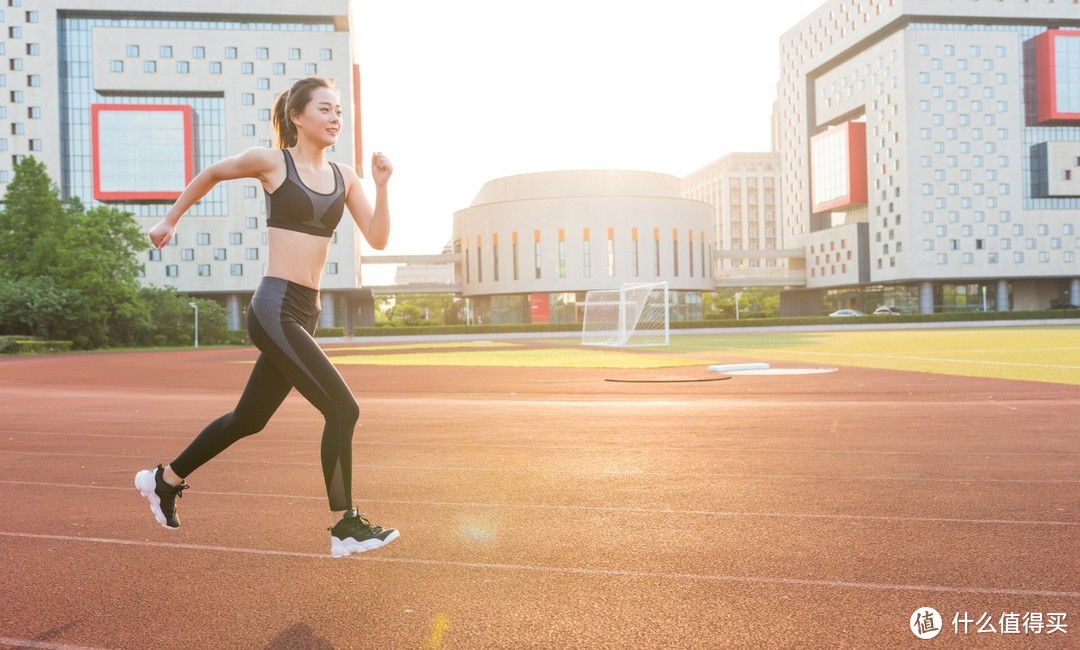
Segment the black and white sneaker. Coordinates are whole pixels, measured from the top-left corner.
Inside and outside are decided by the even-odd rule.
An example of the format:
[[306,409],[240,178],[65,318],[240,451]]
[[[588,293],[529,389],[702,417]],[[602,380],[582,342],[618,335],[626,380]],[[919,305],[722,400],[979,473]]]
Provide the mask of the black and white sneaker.
[[182,491],[189,487],[186,481],[174,487],[165,482],[163,478],[164,467],[159,464],[155,470],[144,470],[137,473],[134,482],[141,495],[149,501],[151,510],[155,519],[160,525],[169,529],[177,529],[180,525],[176,508],[176,498],[182,497]]
[[345,557],[354,553],[360,553],[378,548],[398,538],[400,533],[394,529],[384,529],[378,526],[374,526],[354,508],[344,514],[343,518],[330,529],[332,540],[331,553],[333,557]]

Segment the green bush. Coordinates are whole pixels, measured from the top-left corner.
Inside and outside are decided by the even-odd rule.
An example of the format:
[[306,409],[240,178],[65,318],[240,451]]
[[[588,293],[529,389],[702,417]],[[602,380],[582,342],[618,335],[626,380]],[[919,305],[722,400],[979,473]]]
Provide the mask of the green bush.
[[339,338],[344,336],[345,332],[343,327],[319,327],[316,332],[316,336],[324,338]]

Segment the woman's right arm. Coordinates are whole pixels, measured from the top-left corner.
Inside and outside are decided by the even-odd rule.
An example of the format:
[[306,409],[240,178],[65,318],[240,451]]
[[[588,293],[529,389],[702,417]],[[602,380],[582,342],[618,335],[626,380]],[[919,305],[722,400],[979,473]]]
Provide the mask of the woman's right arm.
[[267,177],[275,170],[275,163],[283,163],[283,159],[275,150],[259,147],[249,149],[241,154],[223,159],[207,167],[194,177],[169,209],[163,219],[150,229],[149,236],[152,243],[156,248],[161,249],[175,236],[176,226],[181,217],[198,201],[213,189],[218,182],[242,178],[256,178],[265,183]]

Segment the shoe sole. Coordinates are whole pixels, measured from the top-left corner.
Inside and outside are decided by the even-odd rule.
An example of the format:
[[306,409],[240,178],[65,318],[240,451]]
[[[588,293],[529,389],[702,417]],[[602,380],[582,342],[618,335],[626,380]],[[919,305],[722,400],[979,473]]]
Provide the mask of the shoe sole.
[[332,540],[331,555],[336,558],[344,557],[376,549],[386,545],[398,538],[400,534],[397,530],[393,530],[384,541],[377,538],[373,538],[359,542],[350,537],[342,540],[332,536]]
[[137,473],[134,482],[135,486],[143,497],[149,501],[150,509],[157,523],[169,530],[176,530],[176,528],[169,526],[165,516],[160,506],[160,499],[156,493],[156,474],[154,470],[144,470]]

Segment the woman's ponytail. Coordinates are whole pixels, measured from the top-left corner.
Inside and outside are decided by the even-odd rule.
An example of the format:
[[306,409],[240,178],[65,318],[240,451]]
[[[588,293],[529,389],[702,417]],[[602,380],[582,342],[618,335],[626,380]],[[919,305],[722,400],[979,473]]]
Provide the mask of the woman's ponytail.
[[287,148],[295,145],[297,141],[297,135],[295,126],[289,116],[288,104],[290,99],[291,89],[281,92],[275,101],[272,110],[272,121],[275,133],[276,145],[279,148]]

